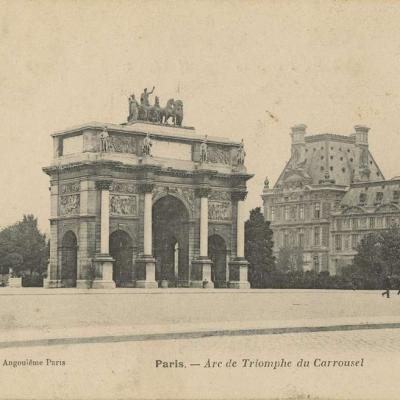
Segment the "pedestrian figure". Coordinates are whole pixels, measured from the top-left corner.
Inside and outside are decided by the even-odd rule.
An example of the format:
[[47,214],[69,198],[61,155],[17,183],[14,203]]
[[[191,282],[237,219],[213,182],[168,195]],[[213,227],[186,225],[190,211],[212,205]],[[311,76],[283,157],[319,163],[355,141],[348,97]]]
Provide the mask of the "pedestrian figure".
[[208,281],[206,277],[203,281],[203,288],[207,288],[208,282]]
[[385,291],[381,293],[383,297],[386,293],[386,297],[388,298],[390,297],[391,281],[390,276],[386,276],[385,281],[384,279],[384,283]]

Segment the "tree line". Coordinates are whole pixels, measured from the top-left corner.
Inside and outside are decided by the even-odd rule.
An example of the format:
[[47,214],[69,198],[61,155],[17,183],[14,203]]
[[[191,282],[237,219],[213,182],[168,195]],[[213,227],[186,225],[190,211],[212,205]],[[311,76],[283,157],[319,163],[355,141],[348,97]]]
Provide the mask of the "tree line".
[[317,272],[313,270],[303,271],[303,250],[299,247],[284,247],[280,249],[276,259],[273,254],[273,234],[270,226],[270,222],[265,220],[259,207],[250,211],[250,217],[245,224],[245,256],[249,263],[249,280],[252,288],[313,288],[336,289],[383,289],[385,285],[385,280],[388,276],[393,285],[400,288],[400,226],[395,226],[378,233],[371,233],[362,239],[357,248],[357,253],[351,265],[343,267],[338,275],[330,275],[328,271]]

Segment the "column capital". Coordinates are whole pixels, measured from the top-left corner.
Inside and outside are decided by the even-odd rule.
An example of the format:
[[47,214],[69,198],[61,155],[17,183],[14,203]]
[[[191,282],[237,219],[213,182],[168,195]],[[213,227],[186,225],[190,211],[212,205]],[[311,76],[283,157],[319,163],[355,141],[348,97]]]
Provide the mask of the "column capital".
[[211,191],[211,188],[209,187],[199,187],[195,189],[195,193],[197,197],[208,197]]
[[247,195],[247,191],[235,191],[231,192],[231,197],[232,201],[243,201],[245,200]]
[[142,193],[151,193],[153,190],[155,186],[155,184],[150,182],[145,182],[147,183],[140,183],[138,186],[139,191]]
[[101,190],[110,190],[112,183],[112,181],[110,180],[98,180],[95,182],[96,188],[96,189]]

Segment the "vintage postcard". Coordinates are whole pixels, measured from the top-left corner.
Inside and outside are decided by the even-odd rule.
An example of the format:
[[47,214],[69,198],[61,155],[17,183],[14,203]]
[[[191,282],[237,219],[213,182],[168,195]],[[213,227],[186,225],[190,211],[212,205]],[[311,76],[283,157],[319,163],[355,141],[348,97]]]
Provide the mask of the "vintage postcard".
[[400,166],[398,159],[400,140],[400,1],[248,1],[0,0],[0,112],[1,118],[0,175],[3,190],[0,199],[0,400],[102,399],[297,399],[339,400],[400,399]]

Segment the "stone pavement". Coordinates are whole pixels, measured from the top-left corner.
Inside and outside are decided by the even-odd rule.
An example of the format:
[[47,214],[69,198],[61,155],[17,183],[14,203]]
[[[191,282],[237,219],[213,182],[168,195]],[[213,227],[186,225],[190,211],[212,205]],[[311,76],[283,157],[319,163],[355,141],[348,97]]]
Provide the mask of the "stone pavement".
[[0,290],[0,298],[3,305],[0,311],[0,348],[91,343],[102,343],[203,338],[217,336],[247,336],[330,331],[400,328],[400,296],[394,296],[390,299],[382,298],[379,291],[280,290],[243,290],[161,289],[148,290],[134,289],[95,290],[23,288],[15,289],[4,288]]

